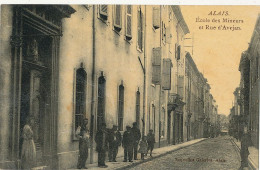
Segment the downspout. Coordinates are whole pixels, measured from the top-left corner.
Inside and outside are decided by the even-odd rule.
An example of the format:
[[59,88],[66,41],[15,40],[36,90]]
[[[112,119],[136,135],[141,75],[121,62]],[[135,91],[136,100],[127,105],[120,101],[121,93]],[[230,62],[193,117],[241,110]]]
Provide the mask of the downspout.
[[142,119],[143,124],[142,135],[143,137],[145,133],[145,118],[146,102],[146,4],[145,6],[145,22],[144,37],[144,65],[143,72],[144,76],[143,89],[143,121]]
[[[160,77],[159,92],[159,147],[160,149],[161,133],[160,130],[161,132],[161,86],[162,80],[161,82],[162,77]],[[160,46],[162,49],[162,36],[165,36],[163,35],[162,35],[162,31],[160,31]],[[162,23],[162,17],[161,10],[162,12],[161,4],[160,7],[160,26]],[[164,29],[162,24],[161,28],[162,30]],[[161,61],[161,65],[162,67],[162,63]],[[161,66],[161,70],[162,72],[162,68]],[[161,52],[162,54],[163,49]]]
[[96,48],[95,50],[95,5],[93,5],[93,20],[92,31],[93,37],[92,42],[93,47],[92,52],[93,52],[92,59],[92,86],[91,107],[91,113],[90,136],[91,141],[90,154],[90,163],[93,163],[93,147],[94,139],[93,141],[94,135],[94,131],[93,133],[94,127],[94,111],[95,113],[94,105],[95,99],[94,101],[95,94],[94,96],[95,88],[95,54],[96,56],[95,52]]

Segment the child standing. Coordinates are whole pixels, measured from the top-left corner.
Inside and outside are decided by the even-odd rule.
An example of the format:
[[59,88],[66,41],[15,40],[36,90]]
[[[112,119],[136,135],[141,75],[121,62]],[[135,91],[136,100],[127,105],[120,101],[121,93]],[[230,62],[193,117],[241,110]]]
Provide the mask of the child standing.
[[142,139],[139,144],[140,148],[139,146],[139,153],[141,153],[141,159],[144,160],[144,156],[147,152],[147,147],[148,145],[146,141],[146,136],[143,136]]

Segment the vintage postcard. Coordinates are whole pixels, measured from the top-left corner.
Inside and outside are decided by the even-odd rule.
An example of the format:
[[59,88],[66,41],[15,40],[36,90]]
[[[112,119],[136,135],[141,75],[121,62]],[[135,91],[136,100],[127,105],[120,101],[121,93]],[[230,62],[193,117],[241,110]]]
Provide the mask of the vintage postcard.
[[178,5],[82,4],[2,4],[0,26],[1,51],[0,66],[0,169],[29,169],[38,170],[61,169],[145,169],[204,170],[259,169],[259,116],[260,32],[260,6],[234,6]]

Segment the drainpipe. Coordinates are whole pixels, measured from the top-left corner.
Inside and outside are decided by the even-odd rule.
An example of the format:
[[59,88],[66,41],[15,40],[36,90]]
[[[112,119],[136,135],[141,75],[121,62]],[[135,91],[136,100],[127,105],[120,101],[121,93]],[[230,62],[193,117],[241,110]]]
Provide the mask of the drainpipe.
[[94,96],[95,90],[95,5],[93,5],[93,22],[92,29],[93,39],[92,43],[93,47],[92,52],[93,52],[92,59],[92,86],[91,107],[91,113],[90,136],[91,141],[90,154],[90,163],[93,163],[93,149],[94,139],[93,141],[94,135],[94,116],[95,112],[94,105],[95,99],[94,101],[95,94]]
[[142,119],[143,124],[142,135],[143,137],[145,133],[145,118],[146,102],[146,4],[145,6],[145,22],[144,37],[144,65],[143,70],[144,78],[143,82],[144,80],[143,85],[143,121]]
[[[161,131],[160,133],[161,129],[161,89],[162,77],[160,77],[161,81],[160,79],[159,92],[159,147],[160,149],[161,137]],[[160,4],[160,22],[161,28],[162,30],[164,29],[162,24],[162,18],[161,20],[162,16],[161,11],[162,11],[162,7]],[[165,35],[162,35],[162,31],[161,31],[160,32],[160,46],[162,49],[162,37]],[[162,70],[162,61],[161,63],[161,72]],[[163,49],[161,52],[162,54]]]

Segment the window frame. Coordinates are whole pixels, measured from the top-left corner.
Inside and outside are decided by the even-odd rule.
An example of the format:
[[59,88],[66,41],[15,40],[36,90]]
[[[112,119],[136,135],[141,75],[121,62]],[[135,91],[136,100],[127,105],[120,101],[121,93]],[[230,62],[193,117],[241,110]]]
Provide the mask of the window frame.
[[[143,24],[143,15],[141,7],[138,7],[137,14],[137,49],[139,52],[143,52],[144,46],[143,40],[144,38],[143,33],[144,35]],[[141,35],[141,39],[139,36]],[[140,35],[139,34],[140,31]],[[141,42],[139,42],[140,40]],[[138,43],[142,43],[140,44]],[[141,45],[141,47],[139,46]]]
[[[73,87],[73,121],[72,136],[72,140],[79,140],[76,135],[76,131],[78,127],[79,125],[80,127],[80,122],[77,123],[79,124],[76,128],[77,120],[76,116],[82,116],[82,120],[81,120],[82,122],[85,117],[86,119],[86,106],[87,88],[87,74],[86,70],[82,67],[79,67],[74,69]],[[82,87],[83,91],[78,93],[77,90],[77,79],[78,75],[77,72],[81,70],[85,72],[84,73],[85,78]],[[77,113],[77,106],[78,108],[77,101],[77,97],[79,93],[83,93],[83,102],[82,100],[83,106],[83,113]]]
[[[113,29],[114,27],[115,31],[120,32],[122,28],[122,7],[124,6],[120,5],[113,5]],[[115,22],[117,22],[117,13],[118,15],[117,11],[117,7],[120,7],[119,14],[119,18],[120,24],[119,25]]]
[[118,127],[119,131],[123,131],[124,129],[124,94],[125,86],[124,88],[123,84],[122,84],[118,86]]
[[140,120],[141,106],[141,95],[139,89],[138,89],[136,93],[136,119],[137,125],[140,129]]
[[[125,8],[125,37],[127,41],[130,41],[132,38],[132,21],[133,11],[133,7],[132,5],[126,5]],[[128,19],[126,18],[130,17],[131,19],[130,28],[131,32],[129,35],[128,32],[128,27],[129,29],[128,24]],[[128,13],[128,7],[130,6],[131,8],[131,14]]]

